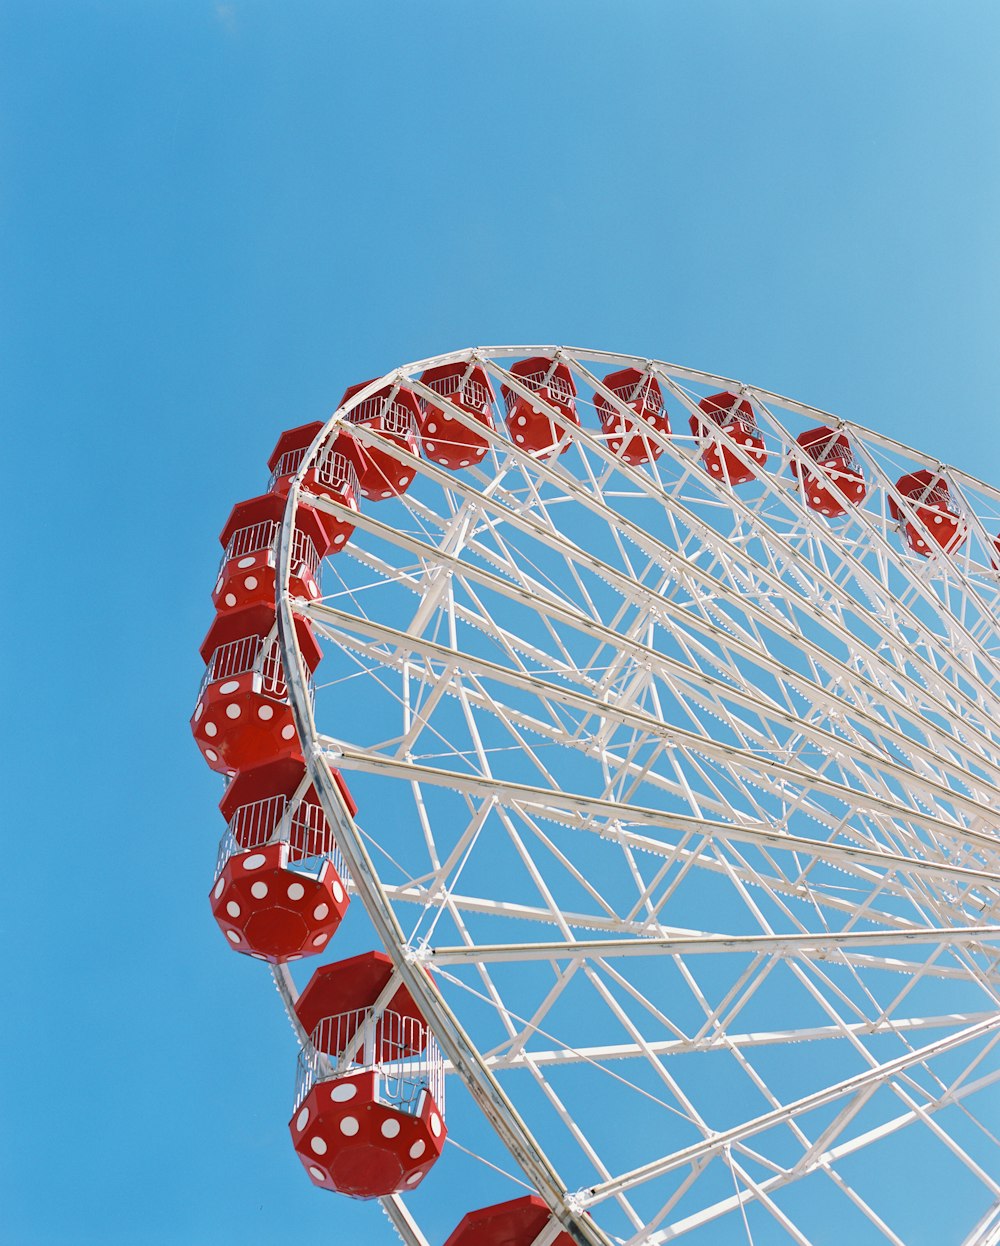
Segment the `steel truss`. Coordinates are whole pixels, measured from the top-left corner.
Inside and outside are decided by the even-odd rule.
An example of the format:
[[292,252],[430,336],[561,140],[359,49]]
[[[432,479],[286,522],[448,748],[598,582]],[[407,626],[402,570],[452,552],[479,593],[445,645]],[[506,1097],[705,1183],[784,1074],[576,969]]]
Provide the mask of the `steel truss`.
[[[450,1071],[525,1177],[575,1240],[595,1246],[690,1241],[749,1241],[766,1220],[770,1241],[810,1242],[835,1212],[865,1240],[903,1241],[914,1200],[955,1188],[952,1241],[993,1241],[1000,1221],[999,1145],[984,1107],[1000,1075],[1000,855],[996,834],[1000,780],[1000,578],[995,568],[1000,492],[954,468],[940,467],[970,529],[960,552],[918,558],[903,544],[888,501],[919,522],[892,482],[925,462],[900,443],[810,407],[722,377],[629,356],[544,346],[464,350],[405,366],[362,389],[318,437],[291,491],[279,546],[279,640],[296,719],[314,781],[361,902],[441,1044]],[[403,385],[490,441],[483,464],[456,474],[414,456],[362,423],[353,434],[407,464],[416,479],[404,497],[354,512],[301,490],[301,480],[328,433],[382,387]],[[423,369],[457,361],[479,366],[566,431],[565,454],[533,458],[507,436],[498,402],[493,433],[418,380]],[[732,489],[708,475],[687,424],[701,398],[725,388],[751,401],[770,459],[753,484]],[[794,436],[819,422],[847,433],[870,491],[838,521],[809,510],[789,465],[812,466]],[[594,414],[595,397],[635,420],[600,376],[626,366],[655,376],[673,422],[669,437],[642,425],[656,460],[632,467],[612,452]],[[291,600],[287,590],[295,510],[300,500],[356,524],[354,540],[327,564],[320,601]],[[506,363],[533,354],[566,363],[578,388],[579,429],[507,371]],[[307,617],[326,648],[313,691],[297,648],[293,615]],[[383,1205],[404,1242],[426,1246],[413,1212],[397,1199]],[[330,775],[334,765],[348,775],[362,810],[353,822]],[[457,1142],[502,1153],[476,1127]],[[904,1199],[885,1178],[900,1165],[909,1173]],[[290,972],[275,977],[287,1005],[297,992]]]

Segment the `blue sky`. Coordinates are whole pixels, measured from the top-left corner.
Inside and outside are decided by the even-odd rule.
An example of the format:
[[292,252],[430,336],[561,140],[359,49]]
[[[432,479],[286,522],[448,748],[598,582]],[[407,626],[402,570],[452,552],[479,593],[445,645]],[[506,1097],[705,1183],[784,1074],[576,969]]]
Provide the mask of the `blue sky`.
[[305,1184],[286,1138],[295,1046],[262,968],[228,953],[205,902],[220,828],[218,780],[204,768],[188,735],[221,527],[233,502],[261,488],[266,457],[281,428],[328,416],[346,385],[412,359],[475,342],[566,342],[651,355],[734,376],[846,415],[995,482],[1000,473],[995,364],[1000,315],[1000,10],[993,3],[639,3],[330,3],[175,0],[8,0],[0,9],[0,313],[8,520],[14,527],[6,625],[7,896],[0,922],[7,939],[5,1016],[0,1035],[0,1240],[21,1246],[73,1243],[271,1243],[287,1239],[393,1241],[379,1210],[330,1199]]

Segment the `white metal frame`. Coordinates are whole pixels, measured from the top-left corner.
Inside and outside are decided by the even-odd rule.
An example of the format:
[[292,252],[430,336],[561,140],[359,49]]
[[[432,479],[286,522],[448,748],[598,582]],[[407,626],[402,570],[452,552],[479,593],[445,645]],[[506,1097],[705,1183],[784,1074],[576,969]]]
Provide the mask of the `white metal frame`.
[[[594,1246],[666,1242],[718,1220],[728,1241],[753,1240],[748,1214],[765,1213],[790,1242],[811,1241],[781,1193],[798,1181],[823,1179],[880,1240],[901,1241],[886,1210],[848,1173],[855,1153],[876,1154],[904,1136],[974,1176],[984,1205],[956,1211],[956,1242],[989,1240],[1000,1219],[997,1140],[974,1114],[976,1097],[1000,1079],[1000,847],[996,838],[1000,782],[1000,578],[991,563],[992,537],[1000,527],[1000,491],[850,422],[750,386],[666,363],[597,351],[526,346],[464,350],[411,364],[371,383],[335,414],[298,467],[279,541],[278,633],[293,711],[317,791],[373,926],[458,1076],[513,1159],[574,1240]],[[456,361],[483,366],[495,387],[541,402],[504,364],[535,354],[568,365],[578,389],[579,429],[555,405],[541,403],[571,444],[565,455],[535,459],[507,438],[499,401],[493,431],[417,379],[424,369]],[[490,441],[483,465],[454,475],[350,418],[386,386],[390,404],[402,383]],[[301,489],[310,464],[339,422],[409,467],[417,479],[402,500],[351,510]],[[400,715],[380,741],[356,739],[350,712],[318,725],[293,623],[297,613]],[[702,469],[701,444],[685,432],[701,397],[724,389],[750,401],[770,459],[763,470],[734,442],[726,447],[757,472],[757,483],[731,489]],[[646,1102],[672,1147],[632,1166],[605,1161],[610,1145],[558,1088],[568,1067],[630,1103]],[[813,423],[846,432],[869,487],[866,500],[831,522],[806,507],[788,465],[815,466],[794,436]],[[913,502],[894,493],[894,479],[920,465],[940,470],[971,525],[964,550],[920,559],[902,542],[887,499],[915,521]],[[638,417],[598,376],[628,366],[657,378],[674,432],[642,431],[663,456],[632,467],[611,452],[592,406],[596,395],[633,422]],[[290,599],[287,589],[298,498],[356,526],[354,541],[329,564],[341,584],[315,603]],[[387,867],[394,849],[374,818],[355,824],[332,777],[330,765],[412,793],[413,831],[424,847],[423,869]],[[682,1072],[689,1053],[727,1059],[746,1087],[746,1107],[735,1124],[716,1124],[719,1106]],[[535,890],[532,904],[464,883],[497,835]],[[767,1055],[813,1043],[832,1071],[807,1093],[793,1093]],[[583,991],[597,1020],[624,1041],[584,1042],[562,1008]],[[746,1028],[742,1015],[775,1005],[778,978],[809,1019]],[[693,886],[717,922],[738,918],[747,931],[670,921]],[[549,1112],[527,1119],[512,1088],[512,1073],[526,1073]],[[409,1246],[426,1240],[399,1198],[383,1204]],[[486,1047],[464,1008],[490,1005],[501,1039]],[[551,989],[534,1000],[519,965],[550,965]],[[650,989],[645,965],[663,966],[685,1007]],[[379,584],[413,596],[411,617],[380,603]],[[446,801],[466,809],[467,825],[436,820]],[[608,861],[629,881],[623,897],[601,873]],[[275,975],[289,1009],[297,988],[287,969]],[[479,935],[501,919],[511,932],[506,943]],[[962,1007],[920,1010],[936,991]],[[322,664],[315,712],[324,713]],[[572,887],[582,909],[559,902]]]

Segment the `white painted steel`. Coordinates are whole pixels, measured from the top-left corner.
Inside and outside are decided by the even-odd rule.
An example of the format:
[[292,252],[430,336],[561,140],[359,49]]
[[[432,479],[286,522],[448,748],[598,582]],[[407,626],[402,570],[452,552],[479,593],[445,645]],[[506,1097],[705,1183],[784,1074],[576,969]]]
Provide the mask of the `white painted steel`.
[[[987,1109],[1000,1073],[1000,796],[1000,588],[993,537],[1000,531],[1000,492],[958,469],[928,462],[891,438],[758,388],[657,361],[566,347],[505,347],[460,351],[411,364],[369,384],[335,415],[297,467],[279,545],[279,639],[289,694],[314,781],[360,900],[459,1080],[558,1223],[579,1243],[742,1242],[764,1223],[768,1241],[820,1242],[832,1214],[866,1240],[897,1241],[915,1199],[954,1190],[954,1243],[993,1239],[1000,1205],[1000,1149]],[[455,474],[407,452],[358,419],[378,414],[377,390],[404,384],[490,443],[483,464]],[[403,498],[350,510],[301,486],[311,464],[330,460],[329,436],[342,424],[405,464],[415,481]],[[735,444],[726,445],[759,479],[732,489],[708,476],[687,423],[702,398],[724,389],[749,401],[770,459],[763,470]],[[789,466],[816,466],[794,437],[819,423],[846,434],[869,496],[836,521],[809,510]],[[923,559],[909,552],[887,503],[918,523],[913,501],[895,493],[895,479],[923,465],[940,471],[970,531],[962,550]],[[660,458],[634,467],[616,458],[598,424],[595,397],[634,422],[636,415],[600,377],[628,366],[658,380],[672,429],[642,428]],[[325,564],[324,595],[313,604],[288,597],[295,508],[300,500],[356,525],[351,544]],[[455,361],[484,368],[496,392],[493,432],[418,378],[426,368]],[[539,406],[570,443],[566,454],[534,459],[507,437],[501,386]],[[567,365],[578,388],[579,429],[506,366],[534,354]],[[292,623],[307,617],[327,651],[311,692]],[[397,1199],[383,1205],[404,1242],[424,1246],[414,1219]],[[329,768],[345,772],[362,809],[352,821]],[[907,1171],[907,1206],[892,1195],[888,1173]],[[275,976],[287,1005],[297,989],[284,969]]]

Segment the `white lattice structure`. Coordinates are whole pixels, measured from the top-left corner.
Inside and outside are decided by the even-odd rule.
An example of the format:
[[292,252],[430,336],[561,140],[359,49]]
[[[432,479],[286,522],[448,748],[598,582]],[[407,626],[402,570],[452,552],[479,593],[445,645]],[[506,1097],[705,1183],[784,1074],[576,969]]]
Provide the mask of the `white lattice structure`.
[[[356,512],[303,492],[311,506],[354,523],[354,540],[325,566],[321,599],[279,601],[279,644],[312,777],[369,918],[445,1053],[453,1103],[461,1083],[532,1186],[579,1243],[750,1242],[766,1220],[763,1242],[831,1242],[829,1225],[845,1225],[843,1240],[901,1242],[919,1201],[949,1199],[951,1242],[992,1242],[1000,1224],[998,899],[1000,739],[1000,579],[995,568],[1000,493],[960,470],[929,462],[885,436],[738,382],[644,359],[576,349],[514,347],[463,351],[409,365],[367,386],[333,417],[412,467],[415,482],[403,497]],[[548,419],[567,428],[566,453],[535,460],[510,440],[499,401],[482,465],[452,473],[387,442],[350,416],[387,383],[403,385],[471,428],[472,417],[418,381],[423,369],[457,360],[484,367],[494,387],[538,400],[507,368],[526,355],[559,358],[575,378],[580,429],[546,403]],[[710,477],[688,423],[703,398],[723,389],[751,402],[768,457],[751,482],[733,489]],[[789,465],[812,466],[795,437],[819,423],[847,433],[868,497],[834,521],[809,509]],[[632,366],[658,381],[673,431],[647,430],[656,460],[630,466],[612,451],[594,413],[595,395],[635,418],[600,378]],[[970,531],[960,551],[923,558],[909,552],[888,500],[913,522],[914,504],[892,490],[902,473],[939,467]],[[312,699],[291,623],[308,617],[325,648]],[[397,1198],[385,1204],[404,1241],[426,1241],[414,1218]],[[346,773],[362,809],[357,825],[348,814],[328,766]],[[281,549],[286,584],[297,488],[291,490]],[[287,1001],[296,995],[290,973],[274,971]]]

